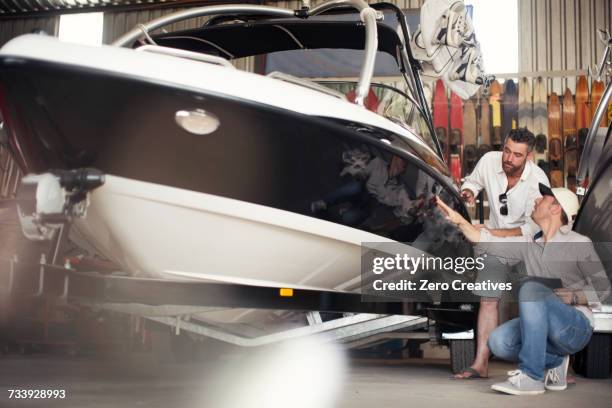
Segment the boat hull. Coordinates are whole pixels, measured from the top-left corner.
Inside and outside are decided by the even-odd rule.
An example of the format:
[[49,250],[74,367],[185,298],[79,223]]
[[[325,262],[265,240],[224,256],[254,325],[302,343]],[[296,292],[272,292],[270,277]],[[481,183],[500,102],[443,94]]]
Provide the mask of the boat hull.
[[334,223],[281,210],[232,199],[112,176],[108,176],[104,185],[92,193],[86,217],[75,221],[73,237],[75,241],[85,240],[97,252],[125,268],[131,274],[137,276],[173,279],[192,279],[261,286],[303,288],[329,290],[343,290],[352,285],[351,290],[356,286],[355,278],[359,276],[362,241],[392,241],[370,233]]

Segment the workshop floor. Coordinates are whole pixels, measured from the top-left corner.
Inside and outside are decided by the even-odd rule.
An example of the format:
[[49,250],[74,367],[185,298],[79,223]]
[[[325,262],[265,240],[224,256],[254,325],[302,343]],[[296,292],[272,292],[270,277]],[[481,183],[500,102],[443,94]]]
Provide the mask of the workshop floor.
[[[60,354],[40,354],[28,356],[10,355],[0,356],[0,407],[74,407],[85,408],[128,407],[173,408],[214,406],[203,402],[202,396],[220,388],[227,395],[245,392],[244,387],[236,387],[234,382],[213,385],[212,379],[219,373],[205,364],[161,364],[144,355],[113,355],[72,357]],[[463,381],[452,380],[445,360],[390,361],[351,361],[340,390],[339,407],[363,408],[404,407],[539,407],[609,407],[612,399],[612,379],[600,380],[577,379],[577,384],[562,392],[551,392],[537,397],[518,397],[501,395],[490,390],[490,384],[505,378],[505,372],[513,367],[506,363],[493,362],[491,380]],[[8,398],[8,389],[65,389],[66,400],[17,400]],[[301,406],[292,402],[299,401],[302,393],[311,394],[322,388],[305,381],[295,395],[283,395],[280,406]]]

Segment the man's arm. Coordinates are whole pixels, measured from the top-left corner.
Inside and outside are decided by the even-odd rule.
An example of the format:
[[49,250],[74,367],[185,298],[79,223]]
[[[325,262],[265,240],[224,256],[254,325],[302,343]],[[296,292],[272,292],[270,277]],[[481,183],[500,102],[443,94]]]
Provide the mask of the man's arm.
[[471,173],[465,178],[464,182],[461,187],[462,196],[465,197],[464,192],[470,191],[474,197],[470,199],[470,204],[473,204],[474,199],[485,186],[485,168],[485,160],[481,159],[477,163],[475,167]]
[[496,237],[509,237],[522,236],[523,234],[523,230],[519,227],[515,227],[517,228],[503,229],[488,229],[488,230],[491,234],[492,235]]
[[493,237],[487,229],[480,229],[476,227],[447,205],[438,197],[436,197],[438,207],[448,221],[456,225],[468,240],[478,244],[479,249],[488,254],[508,259],[523,260],[523,254],[522,250],[524,246],[517,244],[526,242],[527,237],[521,235],[514,237],[507,237],[503,238],[497,237],[493,241]]

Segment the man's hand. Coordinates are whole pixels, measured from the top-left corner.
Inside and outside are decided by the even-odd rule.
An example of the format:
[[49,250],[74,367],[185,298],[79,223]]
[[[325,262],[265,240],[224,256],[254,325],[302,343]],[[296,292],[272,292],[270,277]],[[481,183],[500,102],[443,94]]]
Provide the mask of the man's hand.
[[456,225],[458,225],[466,221],[460,214],[448,206],[436,195],[436,203],[438,207],[447,220]]
[[588,301],[585,294],[583,290],[574,290],[567,288],[559,288],[554,290],[554,293],[560,298],[563,303],[570,305],[588,305]]
[[465,189],[461,191],[461,196],[464,201],[470,205],[474,205],[475,203],[475,198],[474,194],[471,190],[467,189]]
[[479,242],[481,233],[479,229],[473,226],[473,225],[457,212],[448,206],[436,195],[436,203],[438,207],[447,220],[452,223],[458,226],[461,231],[468,240],[472,242]]
[[572,305],[573,301],[574,294],[572,289],[566,288],[556,288],[558,289],[554,289],[554,293],[558,296],[563,303],[570,305]]

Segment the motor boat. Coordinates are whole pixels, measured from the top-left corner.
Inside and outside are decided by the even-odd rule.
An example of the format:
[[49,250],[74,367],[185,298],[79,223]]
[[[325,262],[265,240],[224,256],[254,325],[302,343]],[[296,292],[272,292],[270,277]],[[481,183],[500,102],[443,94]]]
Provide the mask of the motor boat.
[[[437,255],[464,256],[472,250],[437,213],[431,197],[438,195],[469,218],[453,183],[435,135],[416,60],[411,56],[409,32],[402,11],[386,3],[369,6],[361,0],[346,0],[295,10],[264,6],[231,5],[190,8],[138,26],[111,45],[89,46],[66,43],[47,35],[31,34],[14,38],[0,50],[0,106],[12,153],[24,175],[93,168],[105,175],[103,184],[88,193],[86,211],[71,224],[70,240],[81,252],[110,261],[131,276],[164,279],[200,280],[261,286],[346,291],[359,290],[362,243],[399,242]],[[325,80],[265,69],[266,63],[283,60],[284,55],[296,64],[311,65],[319,53],[340,51],[363,61],[352,81]],[[209,17],[202,27],[164,33],[158,29],[186,18]],[[377,65],[390,62],[396,71],[395,86],[373,82]],[[235,61],[249,57],[261,63],[252,70],[235,69]],[[395,27],[381,22],[389,14],[398,18]]]

